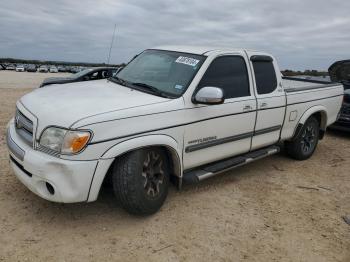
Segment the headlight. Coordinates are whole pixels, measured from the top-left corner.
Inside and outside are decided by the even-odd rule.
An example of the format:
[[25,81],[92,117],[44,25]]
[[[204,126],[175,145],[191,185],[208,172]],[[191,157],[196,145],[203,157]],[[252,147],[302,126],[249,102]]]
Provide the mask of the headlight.
[[91,137],[91,131],[74,131],[56,127],[48,127],[42,134],[40,140],[40,145],[62,154],[74,154],[79,152],[85,148]]

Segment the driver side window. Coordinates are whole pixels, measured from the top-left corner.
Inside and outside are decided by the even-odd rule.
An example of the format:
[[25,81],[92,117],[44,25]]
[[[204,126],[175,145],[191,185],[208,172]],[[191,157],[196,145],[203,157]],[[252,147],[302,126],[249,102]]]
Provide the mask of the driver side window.
[[222,56],[217,58],[211,63],[200,82],[198,87],[201,88],[207,86],[220,87],[224,92],[225,99],[241,97],[250,96],[249,81],[248,74],[245,61],[242,57],[238,56]]

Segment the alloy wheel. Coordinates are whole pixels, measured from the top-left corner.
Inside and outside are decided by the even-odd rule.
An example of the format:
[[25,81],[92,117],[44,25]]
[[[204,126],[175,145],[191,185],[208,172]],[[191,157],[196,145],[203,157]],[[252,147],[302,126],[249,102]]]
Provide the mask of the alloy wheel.
[[316,137],[315,128],[311,125],[310,125],[306,127],[302,135],[301,143],[302,149],[302,150],[304,153],[308,153],[314,149],[316,139],[314,138]]
[[145,159],[143,165],[142,175],[144,179],[144,183],[143,186],[148,197],[152,198],[156,198],[160,195],[161,187],[164,181],[164,171],[163,162],[162,158],[160,154],[154,151],[149,151],[147,154]]

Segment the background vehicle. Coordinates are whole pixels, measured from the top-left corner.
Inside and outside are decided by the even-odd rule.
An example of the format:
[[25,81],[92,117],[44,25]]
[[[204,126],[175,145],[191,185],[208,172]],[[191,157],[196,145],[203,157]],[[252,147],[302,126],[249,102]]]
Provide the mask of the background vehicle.
[[328,71],[330,75],[332,81],[343,83],[345,91],[344,92],[344,98],[342,106],[339,115],[339,119],[332,126],[332,128],[346,131],[350,131],[350,60],[341,60],[343,61],[338,61],[331,65]]
[[6,70],[15,70],[16,69],[15,66],[10,64],[11,65],[7,65]]
[[48,71],[48,67],[44,65],[41,65],[38,70],[38,72],[45,73],[49,72]]
[[58,70],[56,66],[51,66],[49,70],[50,73],[58,73]]
[[74,74],[80,72],[79,68],[74,66],[73,66],[69,68],[69,72]]
[[16,68],[16,72],[24,72],[25,70],[24,66],[22,65],[17,65]]
[[31,64],[32,65],[28,65],[27,70],[27,72],[37,72],[37,69],[35,65]]
[[75,82],[86,81],[103,79],[111,77],[117,70],[117,68],[109,67],[97,67],[99,68],[94,68],[86,69],[70,76],[66,77],[60,77],[48,78],[44,80],[40,87],[53,84],[63,84]]
[[63,66],[59,66],[58,68],[58,72],[67,72],[67,68]]
[[284,142],[288,156],[298,160],[305,160],[312,156],[320,139],[324,136],[327,126],[335,122],[343,99],[343,86],[338,83],[316,83],[306,80],[282,77],[275,58],[268,53],[238,49],[223,49],[183,47],[162,47],[144,51],[115,76],[106,80],[56,85],[34,91],[22,97],[17,103],[16,116],[8,125],[7,139],[12,167],[17,178],[37,195],[51,201],[68,203],[85,201],[90,202],[97,199],[103,181],[108,178],[112,183],[116,197],[128,212],[139,215],[151,214],[159,210],[167,196],[170,180],[181,189],[182,182],[196,183],[231,169],[280,152],[279,143]]

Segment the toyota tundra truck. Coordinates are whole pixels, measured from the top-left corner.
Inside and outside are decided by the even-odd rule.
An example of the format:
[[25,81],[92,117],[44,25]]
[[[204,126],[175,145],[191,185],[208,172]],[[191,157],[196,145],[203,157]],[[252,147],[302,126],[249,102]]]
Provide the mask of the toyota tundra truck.
[[169,46],[145,50],[134,58],[121,70],[109,79],[49,86],[32,91],[17,101],[15,117],[8,123],[7,138],[11,166],[17,178],[35,194],[50,201],[66,203],[95,201],[98,197],[103,181],[110,181],[117,199],[128,212],[138,215],[148,215],[158,211],[166,199],[170,182],[179,188],[185,183],[196,183],[231,169],[277,153],[284,144],[288,156],[298,160],[305,160],[312,156],[318,143],[324,136],[327,127],[336,121],[342,103],[344,90],[342,84],[330,82],[322,83],[283,77],[274,57],[268,53],[238,49],[221,49],[179,46]]

